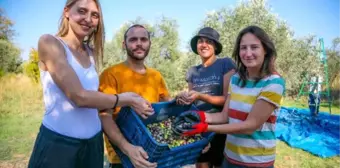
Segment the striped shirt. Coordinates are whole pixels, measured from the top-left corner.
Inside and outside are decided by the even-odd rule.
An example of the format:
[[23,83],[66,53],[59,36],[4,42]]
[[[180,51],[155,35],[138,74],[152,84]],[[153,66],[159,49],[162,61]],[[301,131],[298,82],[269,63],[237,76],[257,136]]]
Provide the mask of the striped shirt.
[[228,161],[234,164],[251,167],[268,167],[273,165],[275,160],[275,151],[276,145],[275,128],[276,118],[278,114],[285,88],[285,80],[278,75],[271,75],[264,78],[255,84],[255,81],[247,79],[245,87],[241,87],[241,82],[239,82],[239,74],[234,74],[231,79],[228,91],[231,97],[229,107],[229,123],[236,123],[243,122],[247,117],[251,110],[253,105],[257,100],[261,99],[271,103],[277,107],[265,123],[261,126],[251,135],[245,134],[228,134],[225,147],[224,153]]

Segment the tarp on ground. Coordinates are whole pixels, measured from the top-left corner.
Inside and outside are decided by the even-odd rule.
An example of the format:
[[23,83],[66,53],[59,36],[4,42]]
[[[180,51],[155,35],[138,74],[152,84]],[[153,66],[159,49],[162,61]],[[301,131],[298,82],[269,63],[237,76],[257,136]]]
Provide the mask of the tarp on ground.
[[331,115],[328,113],[320,113],[316,116],[313,116],[308,109],[290,108],[282,107],[279,116],[277,120],[276,131],[276,137],[281,140],[285,142],[292,147],[299,148],[309,152],[317,156],[324,158],[329,157],[336,156],[340,154],[339,130],[340,124],[340,115]]

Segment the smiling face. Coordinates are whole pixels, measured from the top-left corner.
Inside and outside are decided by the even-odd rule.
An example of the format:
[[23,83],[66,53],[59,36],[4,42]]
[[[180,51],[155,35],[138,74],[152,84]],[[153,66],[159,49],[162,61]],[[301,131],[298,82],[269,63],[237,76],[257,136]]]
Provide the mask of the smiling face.
[[241,39],[240,44],[239,56],[241,60],[245,67],[250,68],[260,69],[261,68],[264,61],[265,56],[266,52],[261,42],[256,36],[251,33],[245,33]]
[[126,38],[124,42],[124,46],[127,52],[127,55],[131,58],[135,59],[136,60],[144,60],[145,58],[148,54],[150,49],[151,43],[149,38],[149,34],[147,30],[145,28],[141,27],[132,27],[126,34]]
[[200,58],[207,59],[214,55],[215,51],[215,45],[214,41],[213,41],[209,39],[204,37],[200,37],[197,42],[197,50],[198,54],[202,57]]
[[275,66],[275,61],[277,54],[275,46],[270,37],[263,29],[257,26],[248,26],[239,32],[236,41],[233,51],[232,57],[233,57],[238,68],[238,73],[240,76],[240,78],[243,82],[242,86],[244,86],[246,78],[251,78],[257,80],[261,79],[266,76],[272,74],[277,73]]
[[65,7],[64,11],[64,15],[69,21],[69,30],[72,30],[73,32],[76,36],[84,38],[84,37],[89,35],[96,29],[97,29],[99,22],[99,18],[100,16],[96,2],[93,0],[78,0],[70,7]]

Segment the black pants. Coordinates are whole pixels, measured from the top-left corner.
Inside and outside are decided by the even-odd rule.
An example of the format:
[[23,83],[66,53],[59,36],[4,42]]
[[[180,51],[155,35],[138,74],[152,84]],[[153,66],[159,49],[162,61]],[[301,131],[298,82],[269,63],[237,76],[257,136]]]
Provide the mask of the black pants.
[[28,168],[103,168],[104,150],[103,143],[103,139],[102,132],[100,132],[93,137],[89,139],[81,139],[73,138],[58,134],[41,125],[40,130],[36,139],[33,151],[31,155],[29,163]]
[[110,162],[109,168],[123,168],[123,165],[121,164],[111,164]]
[[224,151],[226,136],[226,134],[215,134],[215,135],[211,141],[210,144],[211,145],[209,151],[199,156],[197,163],[207,162],[212,166],[217,166],[217,167],[221,166],[224,158],[223,151]]

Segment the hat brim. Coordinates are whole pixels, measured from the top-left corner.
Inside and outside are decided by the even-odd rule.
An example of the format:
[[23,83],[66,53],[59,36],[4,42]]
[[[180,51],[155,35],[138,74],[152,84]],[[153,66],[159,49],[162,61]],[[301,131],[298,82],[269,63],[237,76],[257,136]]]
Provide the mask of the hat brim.
[[213,37],[206,35],[202,34],[198,34],[200,35],[197,35],[192,38],[190,43],[192,51],[196,54],[199,55],[197,51],[197,42],[200,37],[204,37],[209,39],[210,40],[214,41],[215,45],[216,45],[215,54],[216,55],[220,54],[222,50],[223,47],[222,46],[220,42],[215,40],[214,39]]

